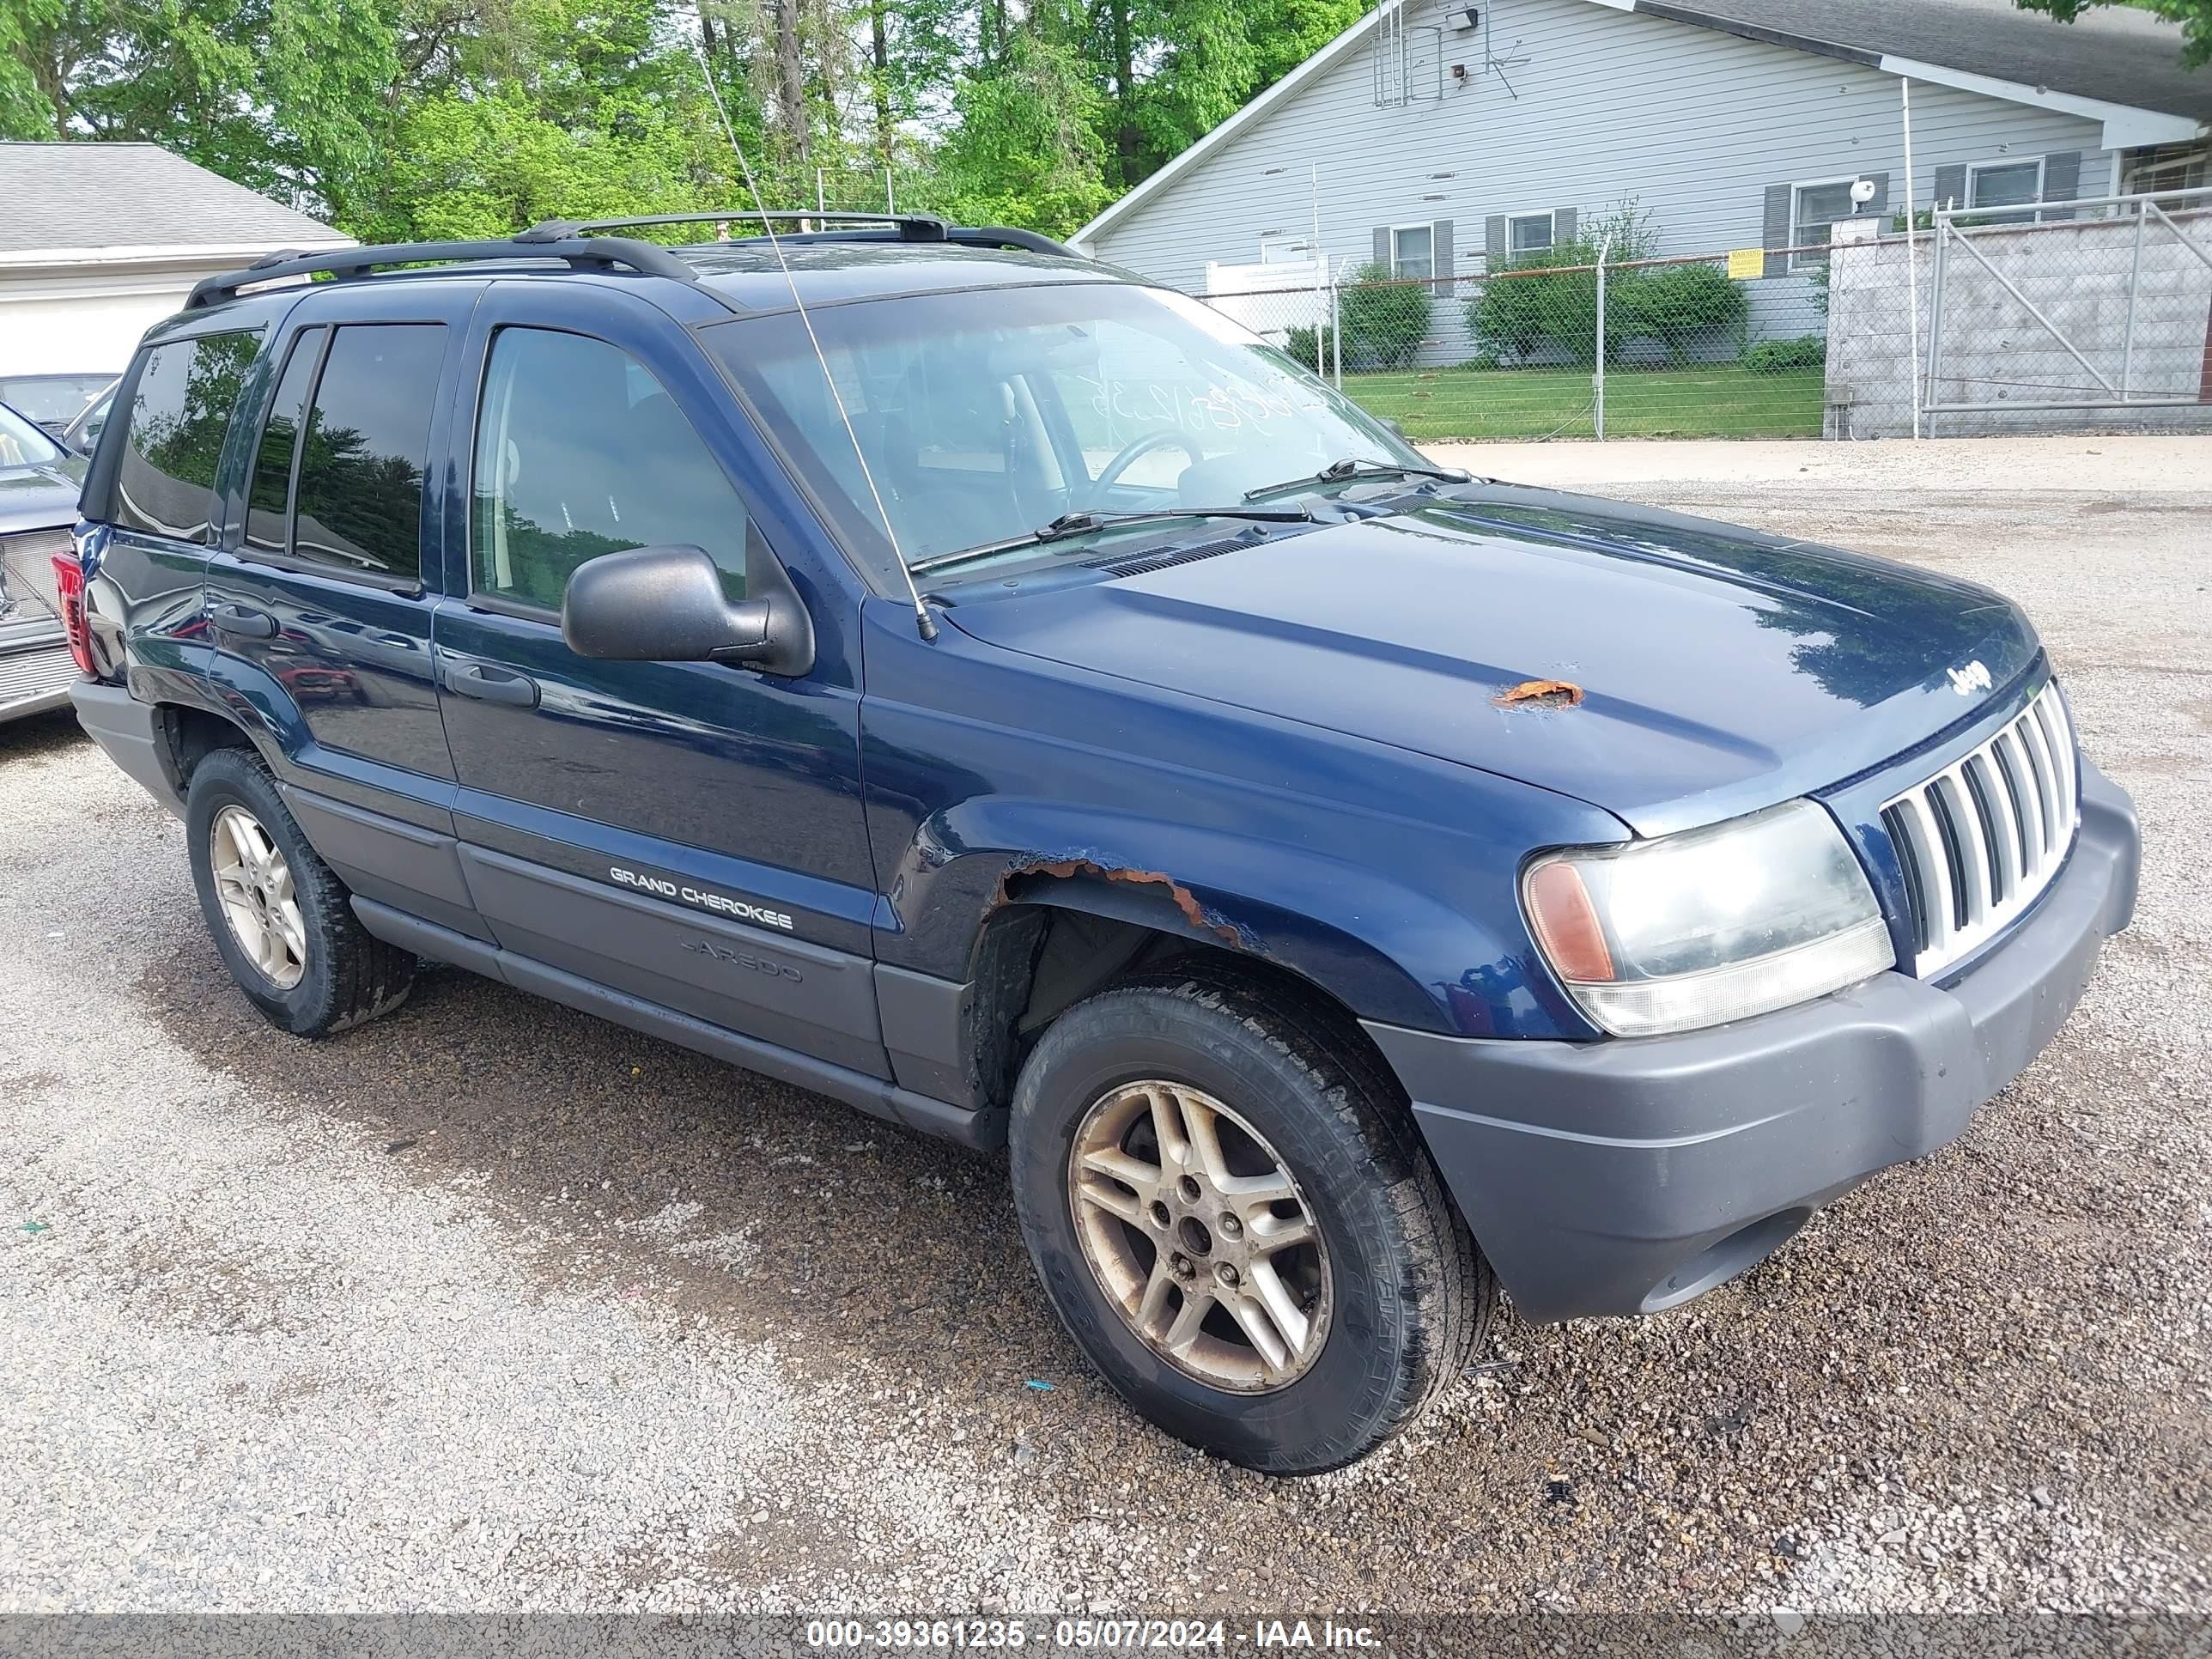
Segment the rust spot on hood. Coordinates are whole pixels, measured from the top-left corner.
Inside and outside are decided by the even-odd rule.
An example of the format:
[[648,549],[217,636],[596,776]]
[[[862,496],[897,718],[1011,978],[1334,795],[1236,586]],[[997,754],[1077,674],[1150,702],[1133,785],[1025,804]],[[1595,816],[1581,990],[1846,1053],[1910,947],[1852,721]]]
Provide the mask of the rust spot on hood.
[[1539,678],[1524,681],[1503,691],[1493,700],[1495,706],[1507,708],[1528,706],[1562,708],[1578,706],[1584,698],[1583,688],[1574,683],[1562,680]]
[[1009,901],[1008,884],[1016,878],[1029,876],[1042,876],[1063,879],[1087,877],[1118,883],[1163,887],[1192,928],[1217,934],[1237,949],[1251,949],[1254,942],[1242,927],[1203,905],[1188,888],[1163,872],[1109,865],[1088,857],[1078,856],[1054,860],[1029,859],[1018,861],[1000,878],[992,908]]

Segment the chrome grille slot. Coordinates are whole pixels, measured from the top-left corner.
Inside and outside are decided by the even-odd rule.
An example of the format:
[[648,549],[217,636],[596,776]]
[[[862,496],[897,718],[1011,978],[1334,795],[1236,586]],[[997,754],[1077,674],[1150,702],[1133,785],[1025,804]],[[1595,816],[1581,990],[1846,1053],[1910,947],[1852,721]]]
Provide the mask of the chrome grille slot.
[[2056,874],[2071,846],[2079,817],[2075,742],[2055,682],[2047,684],[2021,714],[1978,746],[1883,806],[1881,817],[1902,866],[1916,948],[1915,972],[1927,978],[1965,957],[2032,905]]

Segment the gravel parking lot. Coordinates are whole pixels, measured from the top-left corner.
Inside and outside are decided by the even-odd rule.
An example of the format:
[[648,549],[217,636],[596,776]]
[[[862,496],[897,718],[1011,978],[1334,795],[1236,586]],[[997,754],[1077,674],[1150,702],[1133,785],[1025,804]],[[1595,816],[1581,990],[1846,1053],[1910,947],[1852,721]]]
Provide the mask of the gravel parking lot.
[[1854,1194],[1748,1278],[1666,1318],[1533,1329],[1504,1318],[1480,1364],[1422,1430],[1359,1468],[1314,1481],[1269,1481],[1203,1458],[1145,1427],[1090,1375],[1051,1316],[1022,1252],[1000,1161],[914,1139],[830,1103],[450,971],[428,975],[398,1014],[319,1046],[278,1036],[228,988],[195,908],[179,829],[58,716],[0,731],[0,1608],[33,1609],[1250,1609],[2212,1607],[2212,441],[2104,440],[1923,446],[1565,446],[1483,452],[1471,464],[1532,481],[1564,480],[1855,545],[1993,582],[2028,605],[2069,681],[2087,748],[2138,799],[2148,849],[2140,911],[2058,1042],[1948,1151]]

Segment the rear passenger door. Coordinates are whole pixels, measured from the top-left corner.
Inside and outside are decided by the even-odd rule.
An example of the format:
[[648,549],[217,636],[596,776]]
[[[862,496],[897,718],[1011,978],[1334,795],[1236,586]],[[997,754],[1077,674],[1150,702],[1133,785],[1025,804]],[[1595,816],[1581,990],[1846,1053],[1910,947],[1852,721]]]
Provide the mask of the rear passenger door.
[[[605,285],[560,282],[495,285],[474,319],[454,442],[471,466],[465,544],[451,557],[436,635],[446,725],[462,787],[456,810],[471,890],[501,946],[531,961],[748,1036],[878,1077],[889,1076],[872,992],[869,927],[876,891],[859,793],[857,686],[820,594],[792,573],[817,617],[817,662],[806,675],[783,678],[732,664],[593,661],[570,652],[561,635],[560,607],[568,575],[586,558],[635,546],[690,544],[714,558],[731,597],[744,597],[750,561],[774,556],[755,509],[759,447],[698,346],[665,314]],[[550,977],[533,988],[562,995]]]
[[447,365],[480,287],[425,283],[379,294],[373,284],[313,296],[294,308],[275,343],[249,460],[206,578],[214,673],[232,696],[255,708],[276,741],[289,799],[311,839],[356,891],[477,933],[448,847],[454,779],[431,671],[431,623],[441,551],[440,489],[429,459],[442,452]]

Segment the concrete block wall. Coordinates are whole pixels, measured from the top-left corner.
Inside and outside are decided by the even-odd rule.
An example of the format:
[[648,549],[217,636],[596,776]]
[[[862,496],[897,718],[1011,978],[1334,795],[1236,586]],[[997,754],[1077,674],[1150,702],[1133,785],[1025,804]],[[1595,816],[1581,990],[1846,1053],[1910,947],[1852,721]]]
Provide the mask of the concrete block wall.
[[[1910,435],[1911,373],[1909,259],[1917,267],[1923,373],[1933,364],[1929,404],[1977,403],[1994,408],[1929,416],[1923,429],[1935,436],[2108,429],[2212,432],[2212,267],[2180,240],[2212,255],[2212,209],[2175,216],[2175,228],[2130,216],[2032,226],[1969,228],[1946,252],[1938,300],[1933,235],[1838,245],[1832,258],[1825,434],[1833,439]],[[2186,398],[2186,406],[2088,410],[2054,405],[2106,394],[2097,375],[2141,398]]]

